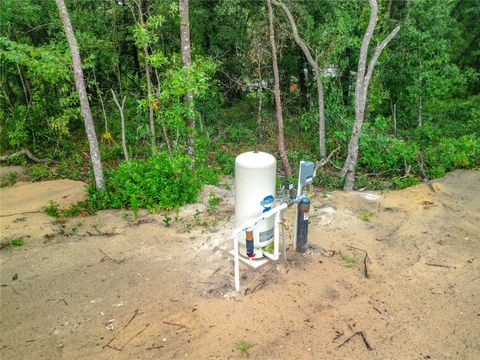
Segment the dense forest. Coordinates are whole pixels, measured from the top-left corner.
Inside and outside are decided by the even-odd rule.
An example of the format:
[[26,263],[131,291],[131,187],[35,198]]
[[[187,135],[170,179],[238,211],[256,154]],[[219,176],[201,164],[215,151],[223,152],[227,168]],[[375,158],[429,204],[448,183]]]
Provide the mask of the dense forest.
[[32,180],[68,177],[89,182],[88,209],[123,208],[170,209],[195,200],[203,184],[222,182],[222,175],[232,175],[235,155],[254,148],[276,154],[283,177],[294,176],[299,160],[314,160],[319,168],[316,184],[323,189],[342,188],[404,188],[429,178],[439,177],[456,168],[478,168],[480,155],[480,4],[474,0],[265,0],[2,0],[0,10],[0,116],[1,136],[0,147],[3,163],[28,165]]

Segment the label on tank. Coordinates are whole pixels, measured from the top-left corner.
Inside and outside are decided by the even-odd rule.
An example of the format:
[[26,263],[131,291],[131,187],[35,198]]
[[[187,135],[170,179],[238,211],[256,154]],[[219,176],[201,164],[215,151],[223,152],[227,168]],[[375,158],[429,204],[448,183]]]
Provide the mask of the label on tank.
[[273,227],[269,229],[259,233],[259,242],[265,242],[271,240],[273,237]]

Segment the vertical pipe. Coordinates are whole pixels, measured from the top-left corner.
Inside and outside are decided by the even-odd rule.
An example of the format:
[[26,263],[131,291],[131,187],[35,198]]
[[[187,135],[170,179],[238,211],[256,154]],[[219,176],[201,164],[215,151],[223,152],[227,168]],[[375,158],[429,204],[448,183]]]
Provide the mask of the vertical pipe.
[[281,211],[275,214],[274,223],[274,249],[273,254],[275,262],[279,257],[279,231],[280,215]]
[[246,229],[246,252],[247,256],[249,259],[253,259],[256,255],[254,251],[254,246],[253,227],[252,229],[251,227]]
[[238,237],[236,232],[234,232],[233,241],[234,239],[234,266],[235,286],[235,290],[238,292],[240,289],[240,284],[239,263],[239,254]]
[[295,250],[298,252],[303,253],[307,250],[308,234],[308,224],[309,218],[310,200],[305,197],[300,200],[298,205],[297,218],[297,245]]

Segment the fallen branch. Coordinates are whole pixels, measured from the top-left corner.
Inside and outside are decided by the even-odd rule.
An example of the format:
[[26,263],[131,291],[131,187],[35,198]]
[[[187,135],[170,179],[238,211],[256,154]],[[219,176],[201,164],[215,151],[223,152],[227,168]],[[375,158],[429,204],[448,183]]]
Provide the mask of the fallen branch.
[[441,264],[431,263],[426,263],[426,265],[436,267],[451,268],[451,266]]
[[112,257],[103,251],[104,250],[98,249],[98,251],[102,253],[104,256],[105,257],[113,261],[117,264],[121,264],[126,258],[121,258],[123,259],[118,260]]
[[28,212],[14,213],[15,214],[0,215],[0,217],[7,217],[20,215],[27,214],[32,214],[37,213],[44,214],[44,212],[42,211],[26,211]]
[[137,315],[139,310],[139,308],[137,308],[134,312],[133,316],[130,319],[126,324],[123,329],[125,329],[133,320]]
[[145,349],[147,350],[160,349],[165,347],[162,345],[159,346],[155,346],[147,348]]
[[336,347],[338,348],[342,347],[351,341],[355,336],[360,335],[366,347],[369,351],[372,351],[373,349],[367,339],[366,336],[363,331],[358,331],[345,340],[345,341],[338,346]]
[[165,321],[161,321],[165,324],[166,324],[179,327],[182,328],[189,328],[186,326],[181,324]]
[[131,337],[124,345],[119,348],[110,345],[116,337],[116,336],[111,339],[104,347],[107,347],[115,350],[120,352],[136,337],[142,333],[148,328],[150,324],[146,323],[145,328],[141,330]]
[[6,161],[10,159],[11,158],[19,156],[24,155],[31,159],[33,161],[39,163],[37,162],[42,162],[46,163],[51,161],[50,160],[44,159],[39,158],[35,156],[27,149],[23,149],[10,155],[0,156],[0,161]]
[[[89,236],[102,236],[109,237],[119,235],[119,233],[115,232],[107,232],[91,233],[90,231],[86,231],[86,234]],[[77,235],[80,236],[82,235]]]
[[364,265],[364,274],[367,279],[369,278],[368,267],[367,268],[368,253],[366,250],[362,249],[347,245],[348,248],[358,250],[364,252],[365,254],[363,261]]

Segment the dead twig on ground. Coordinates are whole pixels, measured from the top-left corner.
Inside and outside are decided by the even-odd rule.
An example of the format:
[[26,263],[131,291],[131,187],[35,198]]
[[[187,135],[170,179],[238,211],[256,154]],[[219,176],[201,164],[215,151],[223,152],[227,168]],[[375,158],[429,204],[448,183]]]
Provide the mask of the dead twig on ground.
[[134,319],[137,316],[139,309],[138,307],[134,312],[133,316],[130,319],[126,324],[123,329],[125,329]]
[[348,248],[358,250],[364,252],[365,254],[363,261],[364,265],[364,274],[367,279],[369,278],[368,267],[367,268],[367,263],[368,257],[369,259],[368,253],[366,250],[358,248],[351,246],[347,246]]
[[[115,232],[107,232],[91,233],[90,231],[86,231],[86,234],[89,236],[102,236],[109,237],[117,235],[119,235],[119,233]],[[79,234],[78,236],[80,236]]]
[[333,343],[335,341],[344,335],[345,334],[341,331],[336,330],[338,331],[336,331],[336,336],[332,339]]
[[165,324],[166,324],[179,327],[182,328],[189,328],[186,325],[175,323],[167,321],[161,321]]
[[116,337],[112,338],[104,347],[107,347],[115,350],[120,352],[136,337],[145,331],[150,325],[151,324],[147,323],[144,328],[131,337],[126,343],[119,348],[110,345]]
[[17,291],[13,286],[14,285],[9,286],[11,287],[14,293],[18,295],[23,295]]
[[222,269],[222,266],[221,266],[215,270],[208,278],[210,278],[216,274],[216,273]]
[[260,282],[251,289],[249,288],[245,289],[244,294],[244,295],[251,294],[252,294],[257,291],[261,289],[265,284],[265,280],[261,280]]
[[337,346],[337,348],[341,348],[342,347],[351,341],[354,337],[358,335],[361,336],[362,339],[366,347],[369,351],[372,351],[373,349],[368,341],[364,332],[362,331],[358,331],[356,332],[344,341],[344,342]]
[[162,345],[158,346],[153,346],[145,349],[147,350],[160,349],[165,347]]
[[0,217],[8,217],[27,214],[32,214],[37,213],[44,214],[44,212],[42,211],[26,211],[28,212],[14,213],[15,214],[0,215]]
[[53,301],[57,301],[57,302],[61,301],[66,305],[64,306],[68,306],[68,304],[64,298],[58,299],[50,298],[52,299],[47,299],[46,302]]
[[436,267],[451,268],[451,266],[441,264],[431,263],[426,263],[426,265]]
[[121,258],[123,259],[118,260],[109,255],[102,250],[100,249],[97,250],[100,252],[104,255],[104,259],[105,257],[113,261],[117,264],[120,264],[125,261],[126,258]]

